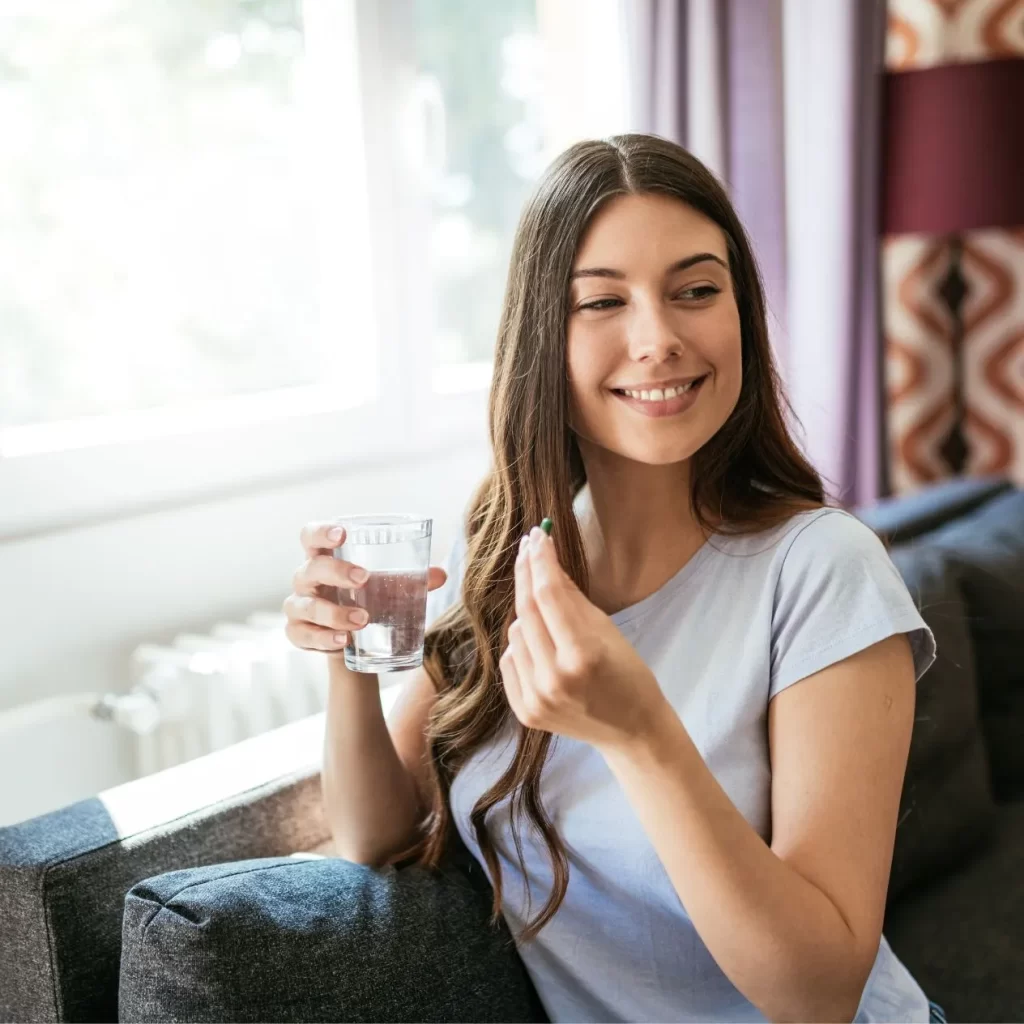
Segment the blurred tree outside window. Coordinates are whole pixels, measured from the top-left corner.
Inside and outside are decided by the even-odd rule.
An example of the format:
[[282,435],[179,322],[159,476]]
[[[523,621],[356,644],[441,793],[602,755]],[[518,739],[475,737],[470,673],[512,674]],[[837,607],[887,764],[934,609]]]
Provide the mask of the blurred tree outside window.
[[415,0],[415,50],[419,73],[437,83],[444,106],[443,165],[431,184],[430,268],[433,276],[435,311],[433,358],[435,366],[489,361],[494,344],[513,233],[523,203],[546,158],[543,135],[541,50],[535,0],[506,0],[497,4],[474,0]]
[[298,0],[5,0],[0,22],[0,427],[124,411],[309,383],[318,370],[316,343],[315,201],[303,182],[304,150],[298,104],[303,72],[303,37]]

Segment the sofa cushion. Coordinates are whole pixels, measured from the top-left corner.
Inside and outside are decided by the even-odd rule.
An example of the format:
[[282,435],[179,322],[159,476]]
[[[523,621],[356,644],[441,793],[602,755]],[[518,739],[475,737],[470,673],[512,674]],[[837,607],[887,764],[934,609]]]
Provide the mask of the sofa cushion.
[[995,826],[986,843],[974,857],[936,883],[908,891],[902,899],[888,905],[884,929],[887,940],[929,996],[943,1007],[950,1021],[1020,1022],[1024,1008],[1024,887],[1020,882],[1024,840],[1024,804],[1000,806]]
[[967,612],[948,553],[937,547],[916,544],[894,547],[889,553],[934,636],[937,650],[935,662],[918,683],[913,731],[898,820],[888,894],[891,901],[909,886],[940,875],[982,840],[993,821],[995,808],[990,788],[988,763],[979,718],[973,646],[966,618]]
[[982,729],[986,737],[991,764],[992,784],[997,801],[1024,799],[1024,491],[1018,490],[997,497],[967,517],[951,523],[926,536],[927,543],[945,549],[956,567],[968,607],[977,668]]
[[[281,856],[314,845],[328,834],[319,775],[324,719],[323,713],[173,768],[117,786],[87,800],[0,829],[0,1021],[115,1021],[125,895],[135,883],[175,867],[216,864],[244,858]],[[25,780],[10,779],[4,784],[23,785]]]
[[166,873],[134,886],[126,898],[118,1018],[125,1021],[538,1021],[547,1020],[503,921],[495,928],[488,923],[492,893],[480,869],[463,858],[436,874],[416,867],[373,869],[336,858],[307,855],[246,861]]

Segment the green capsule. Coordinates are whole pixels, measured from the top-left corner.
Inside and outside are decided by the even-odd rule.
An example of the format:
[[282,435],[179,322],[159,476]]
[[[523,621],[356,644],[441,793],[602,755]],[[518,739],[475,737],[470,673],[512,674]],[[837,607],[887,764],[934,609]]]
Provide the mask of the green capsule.
[[553,522],[550,518],[546,517],[540,522],[540,527],[546,534],[550,536],[553,526]]

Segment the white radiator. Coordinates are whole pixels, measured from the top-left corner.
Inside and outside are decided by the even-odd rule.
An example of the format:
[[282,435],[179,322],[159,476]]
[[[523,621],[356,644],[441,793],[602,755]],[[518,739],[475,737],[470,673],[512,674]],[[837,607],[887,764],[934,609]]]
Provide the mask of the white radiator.
[[[215,624],[206,634],[180,634],[168,646],[143,643],[130,654],[130,686],[126,692],[60,694],[0,712],[0,777],[21,779],[23,784],[0,787],[0,827],[95,794],[98,778],[105,788],[159,771],[324,710],[328,685],[328,661],[322,653],[299,650],[284,637],[285,615],[256,611],[243,622]],[[380,675],[382,708],[387,715],[400,692],[404,672]],[[129,735],[135,754],[133,766],[119,766],[118,748],[110,743],[109,729]]]
[[131,653],[132,689],[126,694],[105,696],[93,712],[97,717],[110,719],[135,734],[138,776],[144,776],[323,710],[327,691],[327,662],[322,653],[299,650],[289,643],[283,631],[286,619],[282,613],[255,612],[242,623],[219,623],[206,634],[181,634],[168,646],[142,644]]

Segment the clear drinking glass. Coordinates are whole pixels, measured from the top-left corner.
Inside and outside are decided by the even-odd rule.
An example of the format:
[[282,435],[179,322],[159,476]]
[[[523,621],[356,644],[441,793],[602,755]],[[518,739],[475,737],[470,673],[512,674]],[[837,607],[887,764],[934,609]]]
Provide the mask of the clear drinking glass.
[[341,604],[363,607],[369,614],[369,623],[360,629],[352,631],[344,653],[346,667],[359,672],[387,672],[416,667],[422,663],[432,519],[411,515],[359,515],[339,518],[333,521],[347,530],[343,544],[334,550],[334,556],[363,568],[370,574],[367,582],[357,589],[338,588]]

